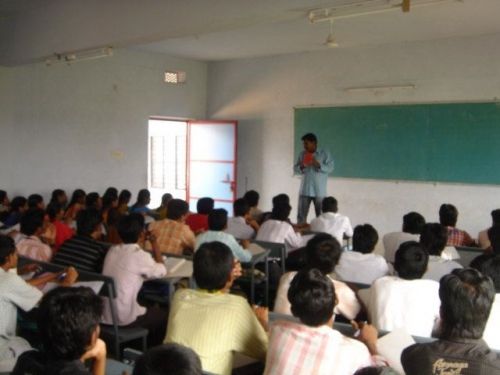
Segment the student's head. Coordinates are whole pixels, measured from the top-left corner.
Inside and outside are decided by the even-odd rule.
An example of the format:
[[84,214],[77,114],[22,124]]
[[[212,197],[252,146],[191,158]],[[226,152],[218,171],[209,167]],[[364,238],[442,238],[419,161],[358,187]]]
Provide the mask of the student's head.
[[316,269],[306,269],[298,272],[293,279],[290,285],[287,296],[291,306],[291,311],[294,316],[300,319],[301,322],[309,326],[317,327],[325,324],[329,322],[333,315],[333,309],[336,303],[335,290],[332,281],[320,271]]
[[374,249],[378,241],[378,233],[372,225],[368,224],[362,224],[364,225],[359,225],[354,228],[353,236],[352,241],[353,247],[353,251],[356,251],[365,254],[371,253]]
[[32,209],[27,211],[20,219],[20,231],[24,234],[28,236],[35,235],[39,234],[43,228],[44,222],[44,218],[45,214],[43,210],[39,209]]
[[98,210],[94,208],[86,209],[79,211],[76,217],[77,230],[77,234],[82,236],[91,237],[96,231],[100,231],[100,227],[102,222],[102,218],[101,214]]
[[93,208],[100,210],[102,207],[102,200],[98,193],[96,192],[90,192],[86,197],[85,202],[86,209]]
[[226,210],[221,208],[222,209],[216,209],[212,210],[208,216],[208,224],[209,230],[214,231],[220,231],[224,230],[227,226],[227,220],[228,214]]
[[200,359],[196,353],[191,349],[182,345],[173,343],[169,343],[151,348],[139,357],[136,361],[132,375],[162,375],[166,374],[175,375],[200,375],[203,373]]
[[17,196],[12,199],[12,200],[10,204],[10,211],[13,212],[17,212],[22,213],[26,211],[28,207],[27,206],[27,199],[21,196]]
[[214,201],[212,198],[208,197],[202,197],[204,198],[200,198],[197,202],[197,212],[198,214],[207,215],[214,209]]
[[402,231],[407,233],[414,234],[420,234],[424,225],[425,225],[425,221],[424,217],[420,214],[416,212],[410,212],[403,216],[403,220]]
[[102,206],[103,210],[108,210],[110,209],[118,206],[118,200],[117,196],[111,195],[113,194],[109,194],[102,197]]
[[439,211],[439,215],[440,223],[445,226],[455,227],[458,217],[458,211],[456,207],[454,205],[450,204],[442,204],[440,207]]
[[280,221],[284,221],[288,220],[291,210],[291,206],[288,204],[283,202],[273,206],[271,216],[272,219]]
[[128,190],[125,189],[121,191],[118,198],[119,202],[120,205],[127,204],[128,204],[132,196],[131,192]]
[[272,198],[272,206],[274,207],[280,205],[290,205],[290,199],[288,195],[283,193],[277,195]]
[[497,254],[500,254],[500,224],[496,224],[491,227],[487,230],[488,237],[490,241],[493,252]]
[[166,207],[167,207],[168,204],[173,198],[172,194],[168,193],[166,193],[162,195],[161,202],[161,206]]
[[228,246],[220,242],[208,242],[202,244],[194,254],[193,265],[193,275],[197,285],[199,288],[211,291],[222,290],[231,279],[234,257]]
[[115,197],[113,198],[118,199],[118,190],[114,187],[108,187],[103,195],[103,200],[106,197]]
[[399,373],[390,367],[379,367],[371,366],[369,367],[365,367],[358,370],[353,374],[355,375],[398,375]]
[[322,212],[331,212],[336,213],[338,210],[338,204],[337,200],[333,197],[330,196],[323,199],[322,204]]
[[51,359],[70,360],[77,360],[89,349],[94,345],[98,337],[100,319],[103,309],[102,300],[90,288],[82,287],[75,288],[71,287],[60,287],[50,291],[42,298],[38,313],[38,327],[44,351]]
[[138,242],[141,236],[144,232],[145,219],[143,215],[138,213],[132,213],[132,214],[125,216],[121,218],[118,224],[118,233],[124,244],[134,244]]
[[477,257],[471,262],[470,267],[476,269],[486,276],[491,278],[493,282],[495,289],[496,293],[500,293],[500,255],[490,254],[484,254],[478,257]]
[[395,261],[394,266],[400,278],[407,280],[412,280],[419,279],[423,276],[427,269],[429,256],[427,252],[419,242],[412,241],[402,243],[395,254]]
[[0,204],[5,206],[9,204],[7,192],[4,190],[0,190]]
[[47,205],[46,212],[49,217],[50,221],[60,220],[63,217],[64,213],[64,208],[62,204],[57,202],[58,201],[52,201]]
[[168,219],[177,221],[181,220],[188,214],[189,210],[189,206],[187,202],[183,200],[179,199],[173,199],[169,201],[167,208],[167,216],[166,216]]
[[430,255],[435,255],[439,256],[445,247],[446,246],[448,235],[446,226],[436,223],[428,223],[423,226],[422,231],[420,237],[420,242]]
[[77,203],[82,205],[85,203],[85,199],[86,195],[85,191],[81,189],[77,189],[73,191],[72,196],[70,201],[69,206],[71,206]]
[[38,194],[31,194],[28,198],[28,209],[43,209],[45,208],[44,201],[42,196]]
[[471,268],[464,269],[455,269],[449,274],[442,277],[440,281],[439,295],[441,302],[440,314],[441,316],[441,338],[446,339],[481,339],[484,329],[488,319],[495,295],[495,289],[493,283],[490,278]]
[[308,269],[314,268],[320,270],[322,273],[327,274],[332,273],[340,258],[342,252],[340,244],[334,237],[329,234],[323,233],[319,233],[307,242],[306,249],[306,255],[305,255],[307,267]]
[[250,207],[257,207],[259,202],[260,196],[258,192],[254,190],[250,190],[246,192],[243,198],[245,199]]
[[308,152],[314,152],[316,151],[317,143],[317,137],[312,133],[306,133],[301,139],[303,142],[303,146],[305,151]]
[[250,211],[250,207],[245,199],[241,198],[234,201],[233,206],[234,216],[237,217],[245,217]]
[[61,189],[56,189],[52,191],[50,203],[56,202],[60,204],[64,207],[66,204],[68,200],[67,196],[65,191]]
[[[3,267],[7,262],[12,261],[12,257],[16,255],[16,247],[13,239],[9,236],[4,235],[0,235],[0,267]],[[12,264],[9,266],[15,267],[17,264]],[[16,258],[14,263],[17,263],[17,258]]]
[[144,205],[148,205],[150,202],[150,194],[149,190],[145,189],[141,189],[138,193],[137,198],[137,203],[135,204]]

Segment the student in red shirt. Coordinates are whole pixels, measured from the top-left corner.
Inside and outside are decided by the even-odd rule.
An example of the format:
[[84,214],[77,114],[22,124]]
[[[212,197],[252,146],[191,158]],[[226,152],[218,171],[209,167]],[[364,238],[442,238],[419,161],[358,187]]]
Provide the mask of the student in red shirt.
[[199,199],[197,203],[197,214],[191,214],[186,218],[186,223],[196,235],[205,231],[208,230],[208,216],[210,212],[214,209],[214,200],[208,197],[204,197]]

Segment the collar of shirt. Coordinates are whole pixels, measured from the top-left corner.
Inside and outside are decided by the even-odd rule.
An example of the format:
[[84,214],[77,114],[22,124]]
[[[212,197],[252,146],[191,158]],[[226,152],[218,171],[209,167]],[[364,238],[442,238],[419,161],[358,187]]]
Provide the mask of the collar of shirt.
[[242,224],[246,224],[246,221],[244,217],[240,216],[234,216],[236,217],[232,217],[233,222],[234,221]]

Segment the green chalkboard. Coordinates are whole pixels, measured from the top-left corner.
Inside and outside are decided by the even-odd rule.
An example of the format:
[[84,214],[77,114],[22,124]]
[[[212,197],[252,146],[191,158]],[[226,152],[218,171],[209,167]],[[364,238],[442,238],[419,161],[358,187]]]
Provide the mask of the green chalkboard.
[[447,104],[391,105],[311,108],[295,108],[295,158],[302,149],[301,136],[310,132],[317,134],[319,146],[330,151],[335,161],[334,175],[341,177],[402,180],[456,182],[479,184],[500,184],[500,103],[453,103]]

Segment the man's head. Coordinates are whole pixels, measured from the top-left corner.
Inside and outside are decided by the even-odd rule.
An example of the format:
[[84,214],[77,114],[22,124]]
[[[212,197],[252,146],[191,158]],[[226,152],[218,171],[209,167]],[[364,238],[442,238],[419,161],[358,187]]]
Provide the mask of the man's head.
[[403,222],[402,231],[407,233],[414,234],[420,234],[424,225],[425,225],[425,221],[424,217],[420,214],[416,212],[410,212],[403,216]]
[[86,197],[85,201],[85,205],[87,209],[92,208],[99,210],[102,208],[102,199],[97,192],[90,192]]
[[458,211],[456,207],[454,205],[450,204],[442,204],[439,210],[439,214],[440,222],[442,225],[451,227],[455,227],[458,217]]
[[200,359],[196,353],[190,348],[174,343],[170,343],[151,348],[139,357],[136,361],[132,375],[162,375],[166,374],[177,375],[200,375],[203,373]]
[[493,282],[495,289],[496,293],[500,293],[500,255],[492,254],[484,254],[478,257],[477,257],[471,262],[470,267],[476,269],[486,276],[491,278]]
[[80,204],[84,204],[86,195],[85,191],[81,189],[77,189],[73,191],[71,199],[69,205],[70,206],[77,203]]
[[500,254],[500,224],[496,224],[489,228],[487,232],[493,252],[497,254]]
[[91,237],[97,232],[101,233],[101,228],[102,218],[100,212],[94,208],[89,208],[91,209],[80,210],[76,216],[77,230],[77,234],[82,236]]
[[50,202],[56,202],[60,204],[64,207],[67,204],[68,198],[65,191],[61,189],[56,189],[52,191],[51,198]]
[[272,198],[272,206],[274,207],[278,205],[289,205],[290,203],[290,199],[288,195],[284,193],[282,193],[277,195]]
[[220,231],[224,230],[227,226],[227,220],[228,214],[226,210],[221,208],[222,209],[215,209],[210,212],[208,216],[208,224],[209,230],[214,231]]
[[427,270],[429,255],[420,243],[412,241],[402,243],[396,252],[394,267],[397,272],[399,277],[406,280],[411,280],[420,279]]
[[260,197],[258,192],[254,190],[250,190],[246,192],[243,198],[246,200],[250,207],[257,207],[259,202],[259,199]]
[[199,288],[211,291],[215,291],[223,289],[227,286],[227,284],[232,282],[232,272],[234,260],[234,256],[228,246],[220,242],[208,242],[202,244],[194,254],[193,265],[193,276]]
[[301,139],[303,142],[304,151],[312,153],[316,151],[317,145],[317,137],[312,133],[306,133]]
[[202,197],[204,198],[200,198],[197,202],[197,213],[199,214],[208,215],[214,208],[214,201],[212,198],[208,197]]
[[149,190],[145,189],[141,189],[138,193],[137,198],[137,204],[142,205],[148,205],[150,202],[150,194]]
[[119,195],[118,200],[119,205],[122,204],[128,204],[132,196],[131,192],[129,190],[125,189],[121,191]]
[[492,223],[492,225],[499,224],[500,224],[500,209],[496,209],[491,211]]
[[442,277],[440,281],[439,295],[441,300],[441,306],[440,310],[441,320],[441,338],[448,339],[481,339],[484,329],[488,319],[495,295],[495,289],[492,280],[471,267],[466,269],[455,269],[449,274]]
[[337,200],[333,197],[330,196],[323,199],[322,204],[322,212],[331,212],[336,213],[338,210],[338,204]]
[[124,244],[134,244],[138,242],[141,236],[144,232],[145,219],[143,215],[138,213],[132,213],[120,219],[117,230],[118,230],[118,233]]
[[42,298],[38,313],[38,327],[45,352],[51,359],[66,360],[77,360],[89,349],[94,345],[99,335],[99,324],[103,309],[101,300],[90,288],[82,287],[75,288],[71,287],[60,287],[50,291]]
[[445,226],[437,223],[428,223],[423,226],[422,231],[420,237],[420,242],[430,255],[440,256],[442,252],[446,245],[448,236],[447,229]]
[[0,190],[0,205],[2,205],[7,206],[10,202],[9,203],[7,192],[4,190]]
[[306,260],[307,268],[311,269],[314,268],[320,270],[322,273],[327,274],[332,273],[340,258],[342,252],[340,244],[331,234],[322,233],[315,235],[315,236],[307,242],[306,249]]
[[40,209],[32,209],[25,212],[25,214],[21,217],[20,222],[20,232],[28,236],[36,235],[40,234],[43,228],[44,222],[44,211]]
[[356,251],[365,254],[371,253],[374,249],[378,241],[378,233],[372,225],[368,224],[359,225],[354,228],[353,236],[352,240],[353,246],[353,251]]
[[250,211],[250,207],[245,199],[241,198],[234,201],[233,206],[234,216],[237,217],[244,217],[248,215]]
[[17,263],[17,258],[16,249],[14,241],[10,236],[0,235],[0,267],[8,269],[16,267]]
[[284,221],[288,220],[291,211],[291,207],[289,204],[282,202],[284,203],[280,203],[273,206],[271,216],[272,219],[280,221]]
[[320,271],[316,269],[306,269],[298,272],[293,279],[290,285],[287,296],[291,306],[291,311],[294,316],[300,319],[301,322],[307,325],[316,327],[326,324],[332,319],[333,311],[336,301],[334,286],[331,280]]
[[42,196],[38,194],[31,194],[28,198],[28,209],[45,209],[45,206],[44,201]]
[[187,202],[183,200],[179,199],[173,199],[168,202],[167,209],[167,219],[178,221],[183,221],[187,215],[189,211],[189,206]]
[[168,204],[173,198],[172,194],[168,193],[166,193],[162,195],[161,204],[161,206],[166,207],[167,207]]
[[27,209],[27,199],[21,196],[15,196],[10,203],[10,210],[13,212],[18,212],[22,213],[26,211]]

